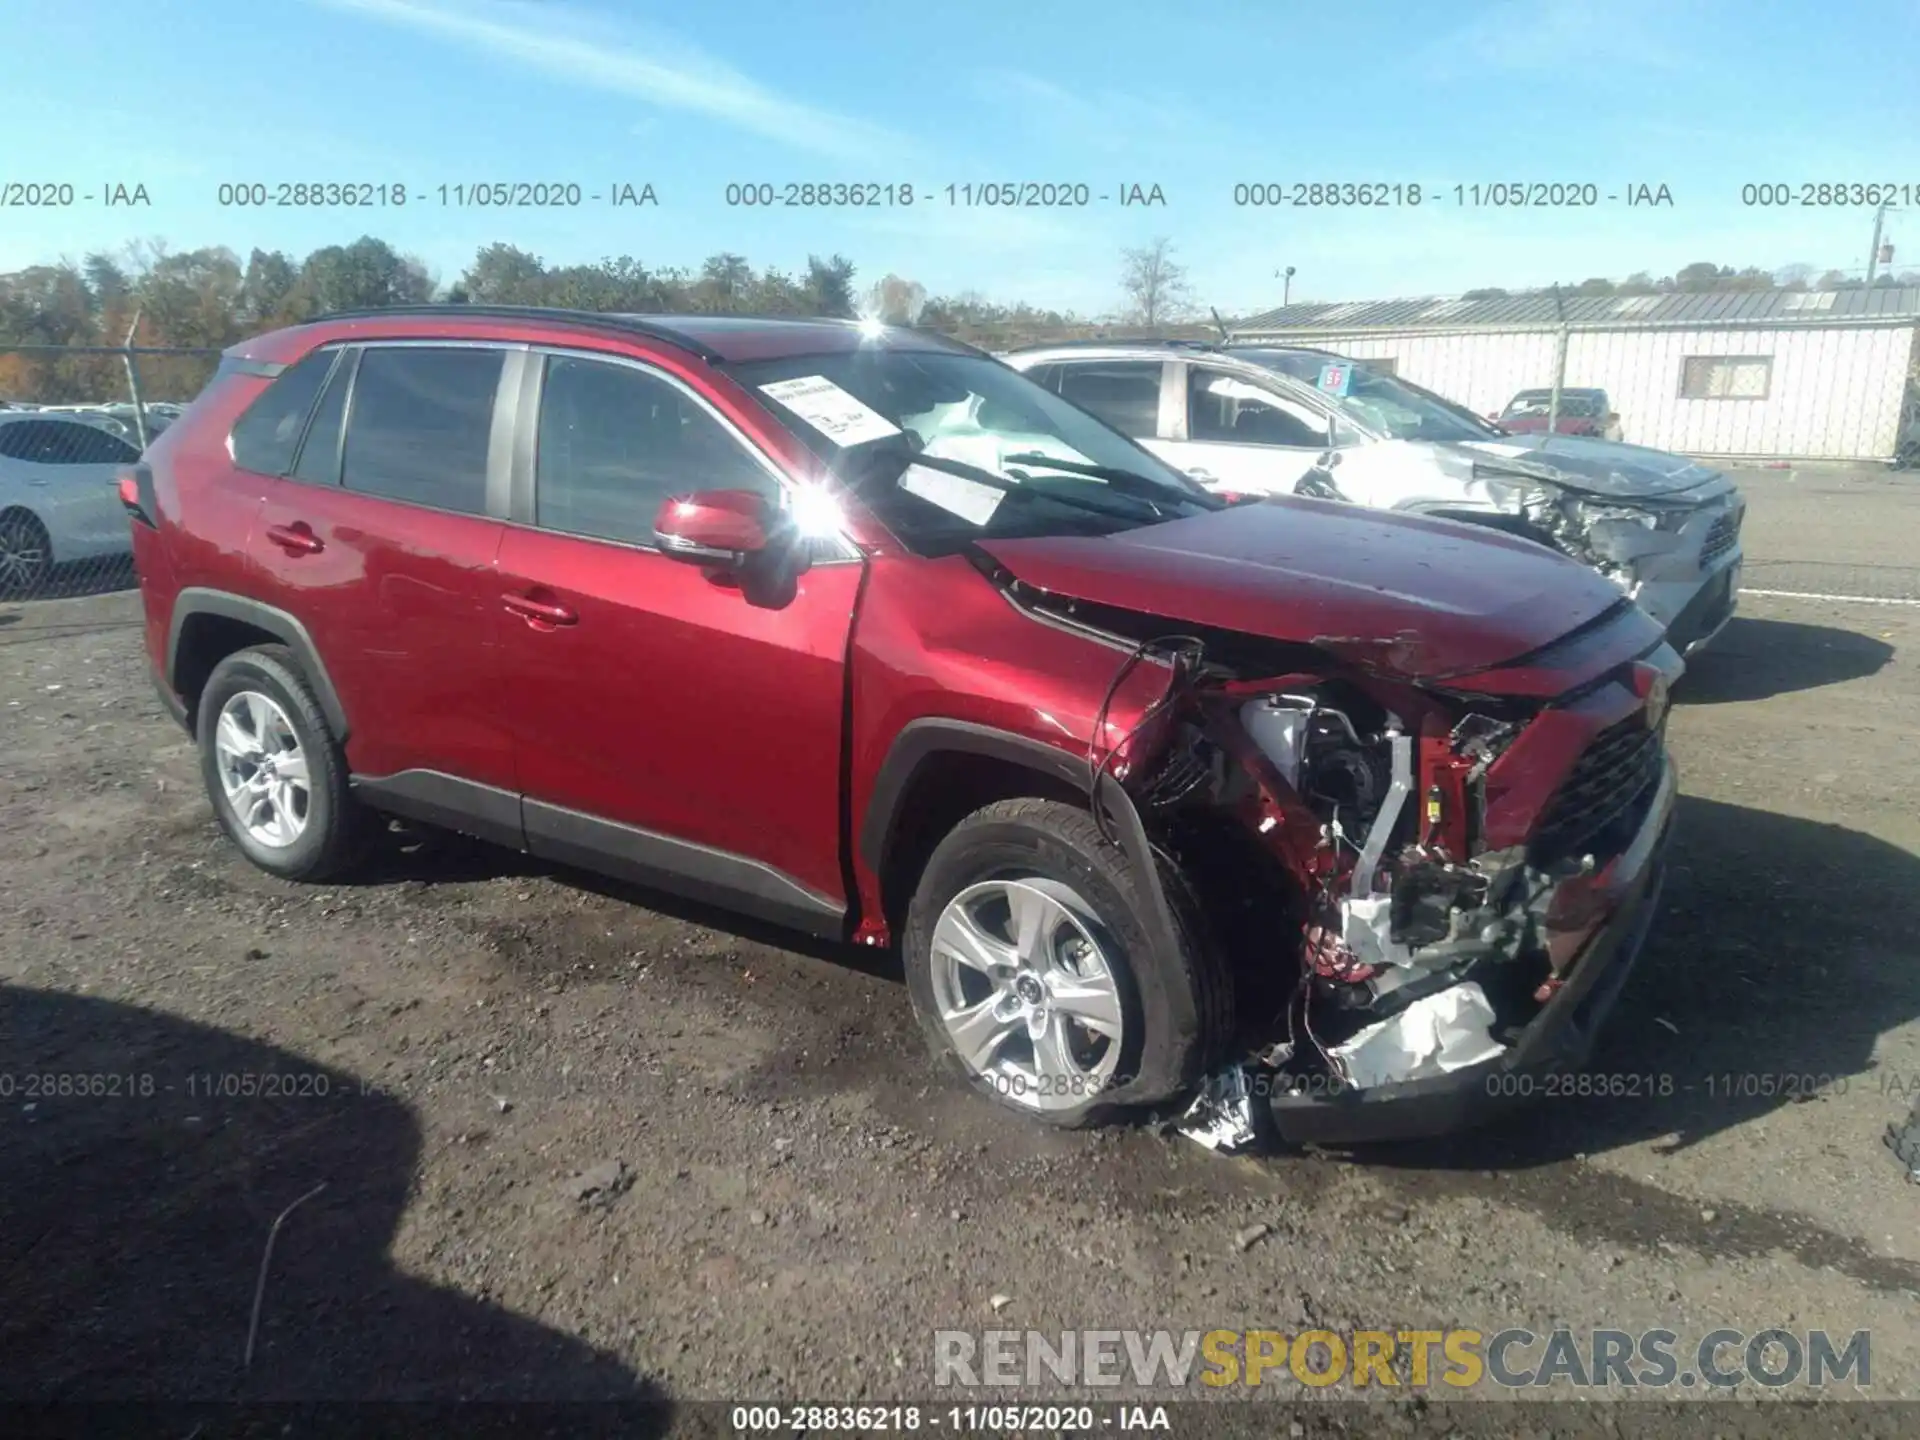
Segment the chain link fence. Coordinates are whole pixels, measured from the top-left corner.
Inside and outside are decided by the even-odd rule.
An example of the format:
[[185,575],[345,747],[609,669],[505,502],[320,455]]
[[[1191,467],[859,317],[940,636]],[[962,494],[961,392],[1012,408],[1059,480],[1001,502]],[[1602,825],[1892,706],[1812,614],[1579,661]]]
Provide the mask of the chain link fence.
[[220,351],[203,348],[0,344],[0,601],[70,597],[126,588],[133,584],[128,522],[118,496],[118,477],[180,414],[213,373]]

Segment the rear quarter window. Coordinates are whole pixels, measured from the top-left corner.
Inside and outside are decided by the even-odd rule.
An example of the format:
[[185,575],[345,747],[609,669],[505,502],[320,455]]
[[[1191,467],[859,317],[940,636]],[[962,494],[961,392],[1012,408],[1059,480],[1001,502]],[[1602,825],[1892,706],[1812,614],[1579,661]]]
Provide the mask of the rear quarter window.
[[231,431],[231,449],[235,464],[248,471],[277,476],[285,474],[292,464],[309,415],[339,352],[328,348],[311,353],[275,379],[242,413]]

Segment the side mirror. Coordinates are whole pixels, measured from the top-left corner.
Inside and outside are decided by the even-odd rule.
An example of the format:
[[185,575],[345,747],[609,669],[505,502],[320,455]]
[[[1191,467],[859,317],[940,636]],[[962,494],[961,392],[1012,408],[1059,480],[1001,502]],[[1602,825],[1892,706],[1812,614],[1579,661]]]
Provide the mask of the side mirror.
[[739,568],[770,547],[770,532],[778,517],[762,495],[746,490],[711,490],[670,498],[662,504],[654,523],[654,539],[663,554],[695,564],[730,569]]
[[1605,423],[1610,424],[1619,424],[1621,417],[1617,412],[1609,412],[1605,417]]

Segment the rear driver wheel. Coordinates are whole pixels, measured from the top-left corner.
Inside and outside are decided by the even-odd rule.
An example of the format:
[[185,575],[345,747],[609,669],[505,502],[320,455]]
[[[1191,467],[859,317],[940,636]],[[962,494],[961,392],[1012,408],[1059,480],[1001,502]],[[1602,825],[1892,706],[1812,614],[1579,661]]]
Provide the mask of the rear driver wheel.
[[348,789],[345,760],[308,682],[284,646],[259,646],[229,656],[216,666],[200,698],[196,731],[206,787],[221,827],[254,865],[282,878],[318,881],[337,874],[354,860],[363,826]]

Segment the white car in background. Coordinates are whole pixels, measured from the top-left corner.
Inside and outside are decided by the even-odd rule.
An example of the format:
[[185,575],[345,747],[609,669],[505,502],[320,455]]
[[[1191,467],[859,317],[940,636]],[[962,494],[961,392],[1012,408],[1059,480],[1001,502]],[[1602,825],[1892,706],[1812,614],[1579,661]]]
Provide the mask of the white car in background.
[[1737,604],[1744,500],[1725,474],[1677,455],[1603,439],[1559,434],[1514,434],[1421,387],[1339,355],[1291,347],[1222,345],[1199,341],[1099,341],[1036,347],[1001,355],[1002,360],[1131,437],[1213,490],[1249,494],[1299,494],[1488,525],[1549,545],[1597,569],[1667,629],[1676,650],[1695,654],[1725,627]]
[[44,591],[55,566],[77,561],[126,558],[131,554],[131,530],[116,487],[121,468],[138,460],[139,450],[109,431],[78,418],[48,411],[0,410],[0,597],[23,598]]

